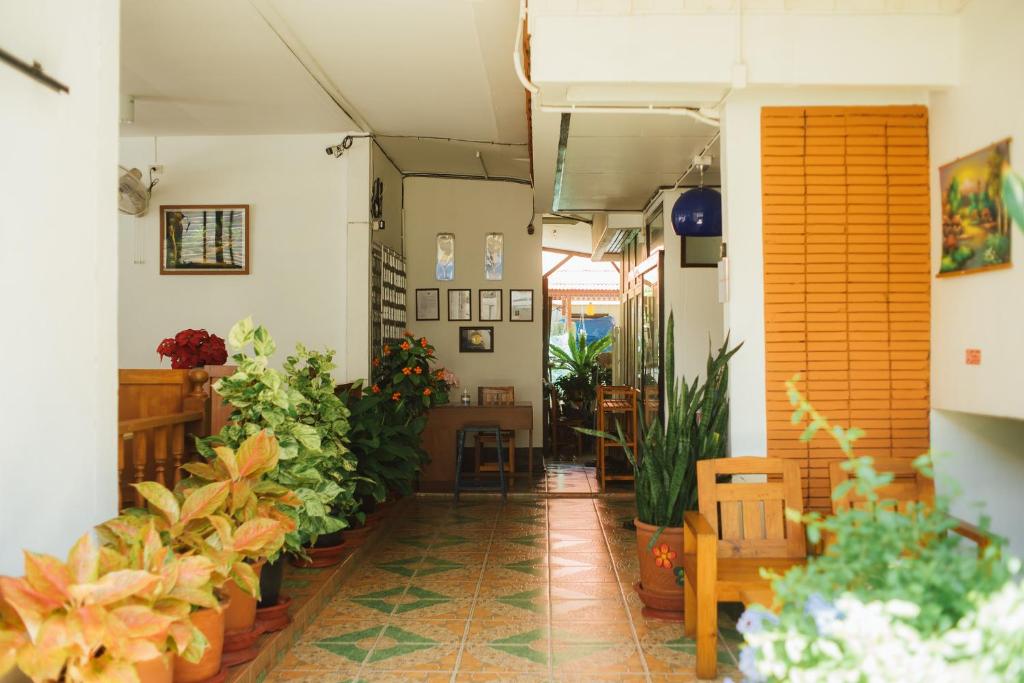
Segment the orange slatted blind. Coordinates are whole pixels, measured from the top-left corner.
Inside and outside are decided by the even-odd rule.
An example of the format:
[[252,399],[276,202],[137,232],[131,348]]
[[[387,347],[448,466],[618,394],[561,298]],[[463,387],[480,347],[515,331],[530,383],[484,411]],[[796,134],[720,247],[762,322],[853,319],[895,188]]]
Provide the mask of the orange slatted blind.
[[927,108],[919,106],[849,107],[766,108],[761,111],[768,444],[769,456],[799,459],[806,501],[810,509],[829,510],[828,463],[843,455],[828,434],[818,434],[808,445],[798,442],[801,428],[793,426],[783,381],[800,372],[804,378],[802,387],[815,407],[837,425],[862,427],[868,434],[858,442],[858,454],[885,457],[915,457],[929,448],[930,225]]

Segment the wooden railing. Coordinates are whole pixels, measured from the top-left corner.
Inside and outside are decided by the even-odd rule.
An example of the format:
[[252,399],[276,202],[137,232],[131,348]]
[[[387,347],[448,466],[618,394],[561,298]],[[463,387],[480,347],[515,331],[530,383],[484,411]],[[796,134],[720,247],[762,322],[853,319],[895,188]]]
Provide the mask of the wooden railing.
[[118,451],[119,507],[144,504],[141,495],[130,485],[152,479],[172,489],[181,479],[180,466],[195,457],[194,438],[210,434],[210,399],[205,387],[209,379],[208,373],[200,368],[187,371],[159,370],[121,370],[120,418],[118,425],[117,447]]

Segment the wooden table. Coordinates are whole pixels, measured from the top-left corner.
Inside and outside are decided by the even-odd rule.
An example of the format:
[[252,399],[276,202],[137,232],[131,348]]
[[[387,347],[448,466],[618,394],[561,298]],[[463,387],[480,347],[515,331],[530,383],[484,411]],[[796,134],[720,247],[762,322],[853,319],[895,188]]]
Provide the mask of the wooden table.
[[491,406],[450,404],[431,408],[427,413],[427,423],[422,435],[422,443],[431,460],[421,470],[419,484],[422,491],[451,491],[454,485],[456,453],[456,431],[469,424],[492,424],[509,431],[525,430],[529,432],[528,461],[528,472],[532,476],[533,456],[533,407],[531,402],[517,402],[513,405]]

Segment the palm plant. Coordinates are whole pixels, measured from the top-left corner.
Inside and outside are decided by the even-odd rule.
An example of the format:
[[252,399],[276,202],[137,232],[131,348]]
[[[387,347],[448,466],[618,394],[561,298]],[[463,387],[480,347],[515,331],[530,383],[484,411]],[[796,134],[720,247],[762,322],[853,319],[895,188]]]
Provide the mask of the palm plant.
[[696,464],[699,460],[723,457],[726,451],[726,432],[729,411],[728,392],[729,361],[742,345],[729,349],[729,336],[715,354],[709,353],[703,383],[699,377],[688,384],[685,377],[676,381],[674,357],[674,317],[670,314],[667,328],[666,355],[666,406],[664,422],[656,417],[648,424],[640,423],[639,453],[630,448],[619,424],[617,435],[580,428],[582,432],[614,441],[623,447],[634,471],[638,520],[659,527],[681,527],[684,510],[694,510],[697,503]]
[[581,330],[576,334],[568,334],[568,351],[551,345],[549,352],[550,356],[549,366],[554,371],[567,373],[554,381],[563,397],[577,402],[586,416],[592,415],[597,387],[602,370],[597,357],[607,351],[612,342],[612,336],[608,335],[588,344],[585,331]]

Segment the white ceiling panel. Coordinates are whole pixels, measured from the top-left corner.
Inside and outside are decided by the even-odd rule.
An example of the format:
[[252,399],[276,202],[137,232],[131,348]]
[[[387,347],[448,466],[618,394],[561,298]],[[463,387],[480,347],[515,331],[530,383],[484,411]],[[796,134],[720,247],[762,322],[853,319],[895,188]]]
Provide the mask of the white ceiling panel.
[[324,132],[351,130],[356,127],[332,102],[246,0],[175,0],[169,3],[156,0],[123,0],[121,6],[121,93],[136,96],[135,122],[121,125],[122,136]]
[[[714,128],[689,118],[675,116],[635,115],[573,114],[570,121],[559,192],[555,198],[555,208],[560,211],[642,210],[651,196],[660,187],[672,186],[690,164],[694,156],[701,152],[718,131]],[[709,149],[714,165],[704,174],[704,183],[716,186],[720,181],[719,149],[717,142]],[[700,175],[695,171],[684,179],[683,185],[693,185],[699,183]]]
[[[528,145],[499,145],[439,140],[380,136],[376,140],[397,166],[407,173],[436,173],[479,176],[485,174],[494,177],[529,179]],[[480,160],[475,156],[478,151],[481,156]]]

